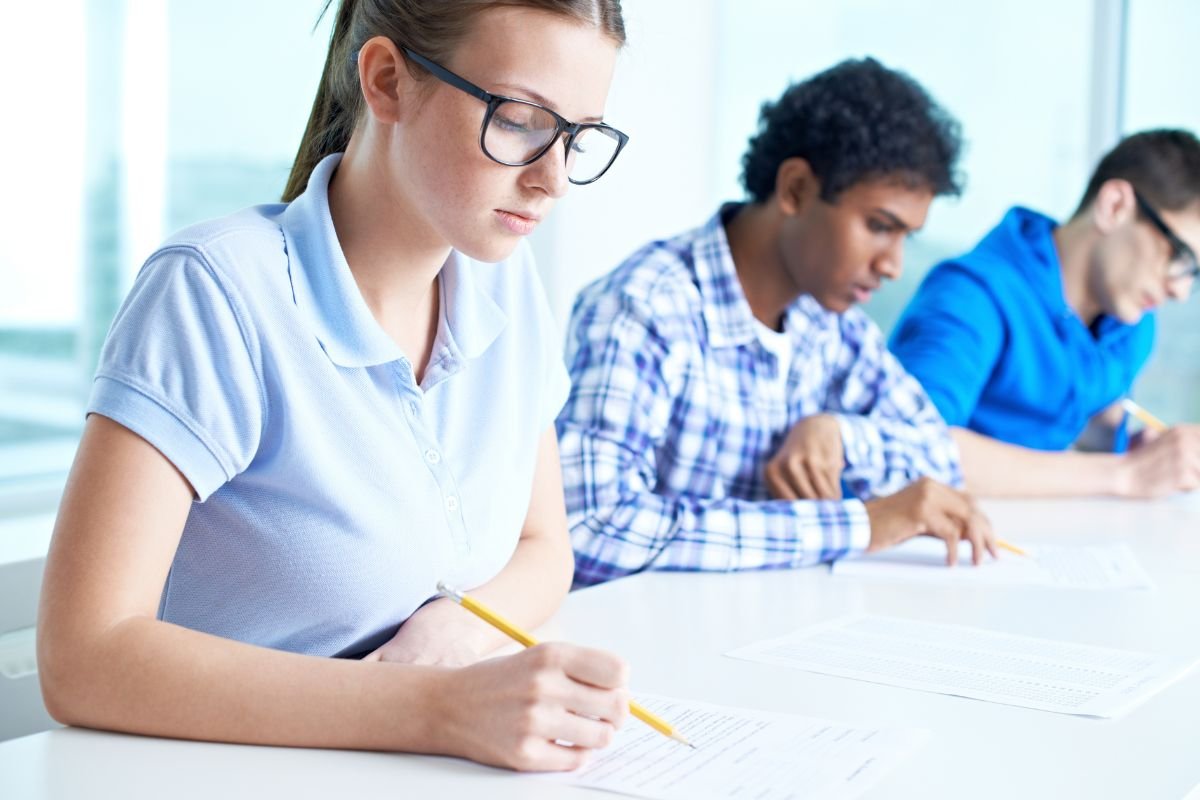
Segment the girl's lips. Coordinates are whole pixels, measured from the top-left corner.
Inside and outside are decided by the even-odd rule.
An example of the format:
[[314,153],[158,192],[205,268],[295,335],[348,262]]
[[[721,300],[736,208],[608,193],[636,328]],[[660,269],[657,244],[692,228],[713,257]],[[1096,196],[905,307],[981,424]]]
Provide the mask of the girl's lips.
[[535,217],[526,216],[513,212],[497,209],[496,213],[502,225],[514,234],[522,236],[527,235],[533,231],[540,220]]

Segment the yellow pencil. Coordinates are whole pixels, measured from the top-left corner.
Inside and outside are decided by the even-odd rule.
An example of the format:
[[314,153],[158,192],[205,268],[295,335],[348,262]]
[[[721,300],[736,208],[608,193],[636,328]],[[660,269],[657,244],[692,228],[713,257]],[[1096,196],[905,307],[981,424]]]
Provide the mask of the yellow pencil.
[[1169,426],[1164,422],[1153,414],[1129,398],[1125,398],[1121,402],[1123,409],[1139,420],[1149,428],[1156,431],[1163,431],[1167,430]]
[[[487,608],[471,597],[448,586],[443,582],[438,582],[438,593],[457,603],[480,618],[526,647],[532,647],[538,643],[533,637],[499,615]],[[694,745],[677,732],[672,725],[643,707],[635,701],[631,700],[629,706],[631,714],[661,733],[679,742],[695,749]]]
[[995,543],[997,547],[1021,556],[1030,557],[1026,551],[1002,539],[997,539]]

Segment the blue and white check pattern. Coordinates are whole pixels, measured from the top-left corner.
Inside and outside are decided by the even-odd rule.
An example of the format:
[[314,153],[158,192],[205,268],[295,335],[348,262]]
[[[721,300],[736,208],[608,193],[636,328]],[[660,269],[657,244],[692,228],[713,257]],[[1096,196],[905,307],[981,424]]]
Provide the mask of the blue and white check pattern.
[[[734,207],[726,206],[702,227],[672,239],[649,244],[608,275],[583,289],[573,311],[566,352],[573,390],[557,421],[569,522],[576,559],[575,585],[588,585],[646,569],[719,571],[795,567],[830,561],[868,546],[871,530],[862,500],[890,494],[923,475],[961,486],[957,451],[933,402],[888,351],[880,329],[859,309],[833,314],[805,295],[786,311],[784,328],[795,346],[787,381],[779,381],[777,358],[759,341],[753,316],[738,279],[722,223]],[[796,421],[819,412],[837,415],[847,460],[842,483],[854,497],[836,501],[790,501],[770,499],[762,470]]]

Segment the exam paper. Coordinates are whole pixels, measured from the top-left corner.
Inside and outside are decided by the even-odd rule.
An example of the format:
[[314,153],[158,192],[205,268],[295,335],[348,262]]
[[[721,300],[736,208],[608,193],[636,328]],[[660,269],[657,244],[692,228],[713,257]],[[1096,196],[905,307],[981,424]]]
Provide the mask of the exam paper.
[[1068,714],[1102,717],[1117,717],[1186,673],[1195,664],[1168,657],[995,632],[968,626],[933,623],[882,616],[853,615],[728,652],[726,656],[872,682]]
[[943,585],[1025,586],[1032,585],[1085,589],[1148,589],[1154,586],[1128,545],[1119,543],[1080,545],[1021,544],[1028,557],[1001,550],[997,559],[986,554],[981,565],[972,566],[970,543],[960,544],[958,565],[952,569],[946,566],[946,546],[942,540],[920,535],[888,550],[857,557],[837,560],[832,567],[833,575],[888,579]]
[[927,731],[850,726],[802,716],[733,708],[661,697],[638,695],[639,702],[672,724],[696,749],[688,748],[632,718],[617,733],[615,741],[581,769],[571,773],[545,774],[545,779],[647,798],[701,800],[721,798],[753,798],[757,800],[784,800],[788,798],[853,798],[861,794],[928,739]]

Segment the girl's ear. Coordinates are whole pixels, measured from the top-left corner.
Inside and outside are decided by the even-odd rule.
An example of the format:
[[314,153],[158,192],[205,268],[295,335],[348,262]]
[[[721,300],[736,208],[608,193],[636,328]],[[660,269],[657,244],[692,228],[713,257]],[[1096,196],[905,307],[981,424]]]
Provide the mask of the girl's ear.
[[358,53],[357,64],[361,91],[370,113],[378,122],[395,124],[401,121],[408,104],[403,101],[410,95],[414,80],[408,71],[404,56],[388,37],[376,36],[366,41]]

